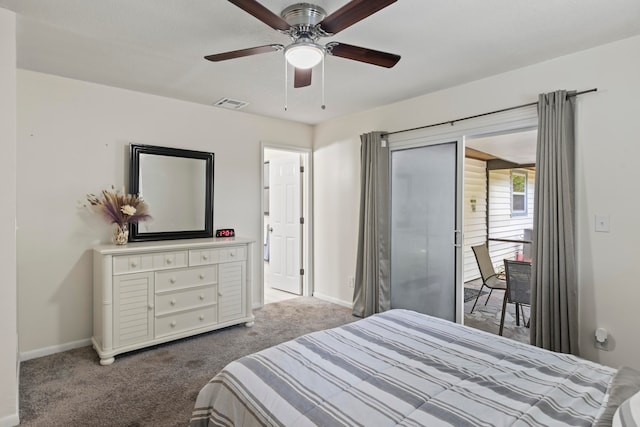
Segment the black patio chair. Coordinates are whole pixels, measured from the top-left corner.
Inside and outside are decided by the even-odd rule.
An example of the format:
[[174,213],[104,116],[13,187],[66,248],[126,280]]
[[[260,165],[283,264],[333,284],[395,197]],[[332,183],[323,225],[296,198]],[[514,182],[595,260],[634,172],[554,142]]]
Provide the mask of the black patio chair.
[[499,335],[502,335],[503,331],[506,308],[506,303],[514,303],[516,308],[516,325],[520,326],[520,313],[522,313],[523,323],[528,327],[528,322],[525,322],[524,312],[522,308],[523,305],[530,306],[531,278],[531,263],[506,259],[504,261],[507,290],[503,302],[501,322],[500,323]]

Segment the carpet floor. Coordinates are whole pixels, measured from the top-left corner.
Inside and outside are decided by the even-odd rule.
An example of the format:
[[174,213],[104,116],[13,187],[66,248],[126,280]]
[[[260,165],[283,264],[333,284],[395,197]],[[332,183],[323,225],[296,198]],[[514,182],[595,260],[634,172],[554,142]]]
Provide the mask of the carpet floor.
[[[113,365],[101,366],[94,350],[89,346],[23,362],[20,367],[20,410],[21,426],[162,426],[186,426],[198,392],[212,377],[231,361],[243,356],[314,331],[335,327],[355,321],[350,309],[312,298],[300,297],[267,305],[262,309],[253,311],[256,317],[255,326],[248,328],[240,325],[117,356]],[[489,299],[481,295],[474,312],[470,313],[474,298],[465,303],[465,325],[497,334],[499,325],[503,292],[493,292]],[[504,336],[528,343],[529,329],[515,325],[513,304],[509,304],[505,326]]]
[[240,357],[317,330],[325,329],[349,323],[359,319],[352,316],[350,309],[312,298],[301,297],[267,305],[262,309],[253,311],[256,317],[255,325],[251,328],[240,325],[117,356],[113,365],[101,366],[94,350],[89,346],[23,362],[20,369],[20,410],[21,426],[187,426],[198,391],[228,363]]

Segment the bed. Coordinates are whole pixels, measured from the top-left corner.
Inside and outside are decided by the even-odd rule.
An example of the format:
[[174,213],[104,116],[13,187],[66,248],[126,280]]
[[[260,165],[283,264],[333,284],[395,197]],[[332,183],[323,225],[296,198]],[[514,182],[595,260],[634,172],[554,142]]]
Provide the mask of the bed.
[[226,367],[201,389],[191,417],[191,427],[219,425],[226,426],[334,426],[355,425],[378,426],[479,426],[549,426],[558,425],[593,426],[604,417],[612,418],[613,414],[607,404],[616,370],[569,355],[551,352],[447,321],[406,310],[391,310],[341,327],[313,333],[236,360]]

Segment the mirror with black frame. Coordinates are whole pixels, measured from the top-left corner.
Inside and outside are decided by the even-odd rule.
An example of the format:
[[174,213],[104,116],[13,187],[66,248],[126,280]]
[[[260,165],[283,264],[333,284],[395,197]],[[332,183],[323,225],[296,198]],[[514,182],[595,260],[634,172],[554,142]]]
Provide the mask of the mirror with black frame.
[[131,194],[140,194],[148,206],[151,219],[144,222],[130,224],[129,241],[147,241],[204,238],[213,236],[214,153],[148,145],[130,144],[130,172],[129,185]]

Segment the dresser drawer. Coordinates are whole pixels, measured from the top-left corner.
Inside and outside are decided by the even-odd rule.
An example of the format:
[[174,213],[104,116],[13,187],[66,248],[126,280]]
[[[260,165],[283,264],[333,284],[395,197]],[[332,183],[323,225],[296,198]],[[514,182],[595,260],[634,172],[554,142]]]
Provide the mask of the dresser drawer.
[[213,264],[222,262],[237,261],[241,261],[246,260],[247,256],[246,251],[246,247],[242,246],[243,247],[216,248],[200,250],[189,250],[189,265],[202,265]]
[[205,305],[209,306],[217,303],[217,288],[214,284],[209,286],[200,287],[174,292],[160,294],[156,294],[155,299],[155,309],[157,315],[163,315],[172,312],[195,308]]
[[165,291],[177,290],[195,286],[213,285],[217,283],[217,266],[213,265],[184,269],[180,269],[157,272],[155,274],[155,291],[161,293]]
[[139,255],[117,256],[113,256],[113,273],[114,275],[145,271],[165,269],[187,267],[187,251],[179,251],[177,252],[164,252],[143,254]]
[[156,317],[155,322],[155,333],[157,338],[207,326],[217,323],[217,306],[212,306],[166,315]]

